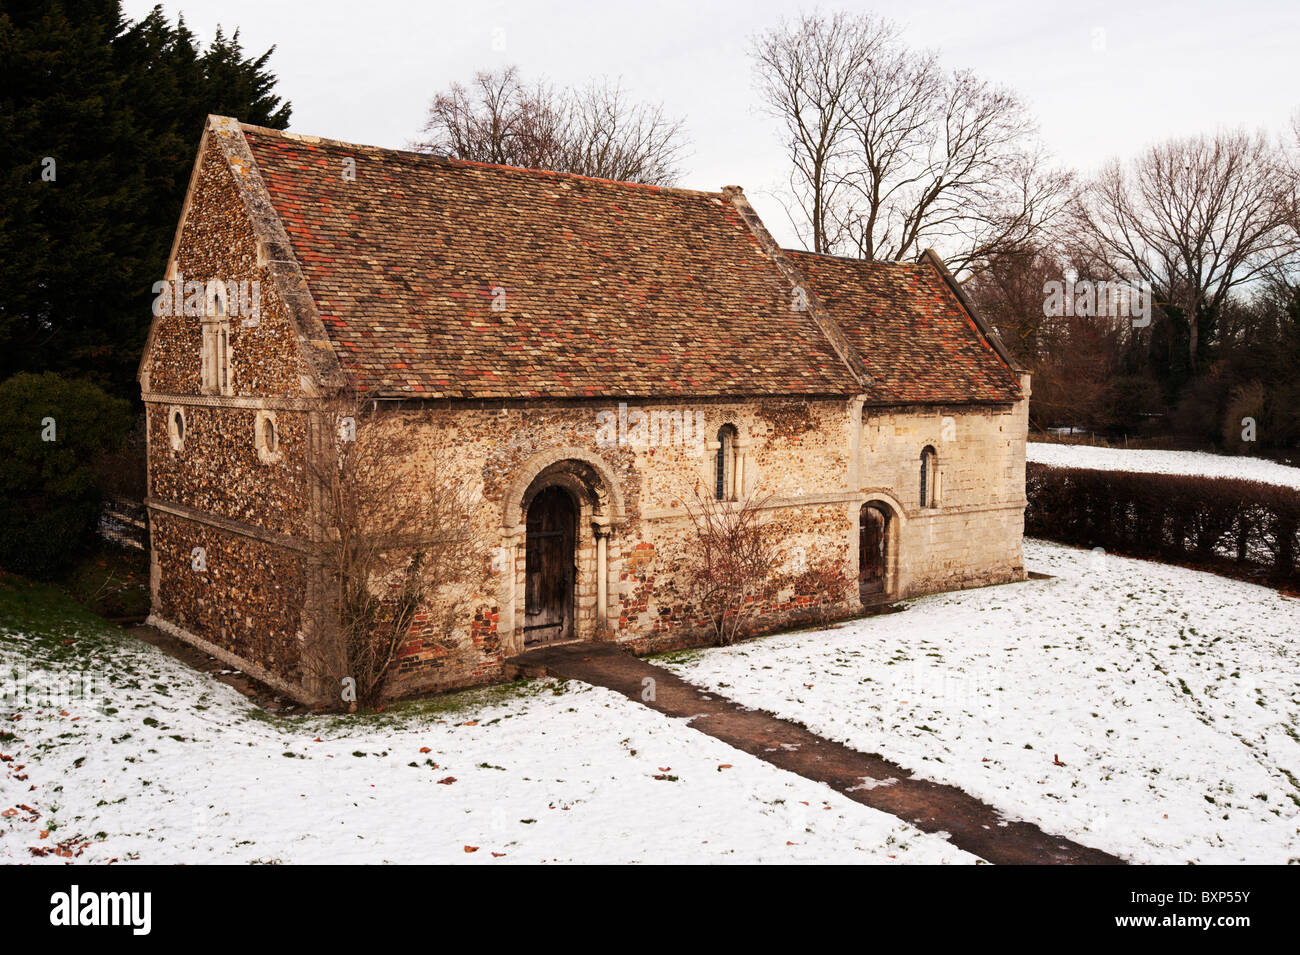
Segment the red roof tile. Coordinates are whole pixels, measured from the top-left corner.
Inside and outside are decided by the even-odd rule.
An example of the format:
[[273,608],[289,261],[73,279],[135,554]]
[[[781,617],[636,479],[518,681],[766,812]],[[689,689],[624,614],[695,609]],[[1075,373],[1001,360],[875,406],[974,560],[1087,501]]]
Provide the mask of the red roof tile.
[[842,258],[789,250],[785,251],[807,279],[815,295],[852,342],[866,364],[874,384],[865,390],[871,403],[1001,403],[1019,401],[1021,394],[1018,378],[996,352],[934,266],[927,263],[888,263]]
[[[418,393],[450,397],[583,397],[857,393],[859,385],[806,313],[790,309],[790,288],[733,207],[721,194],[669,189],[474,163],[290,136],[256,127],[242,127],[271,200],[289,236],[344,372],[365,390],[386,395]],[[355,182],[343,177],[345,159],[355,159]],[[501,289],[506,309],[493,311]]]

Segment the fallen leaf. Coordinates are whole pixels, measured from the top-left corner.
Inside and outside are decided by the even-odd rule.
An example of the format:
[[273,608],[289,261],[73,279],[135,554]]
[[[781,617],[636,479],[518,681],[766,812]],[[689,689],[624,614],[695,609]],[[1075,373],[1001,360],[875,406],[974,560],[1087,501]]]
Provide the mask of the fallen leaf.
[[479,847],[474,846],[464,845],[464,853],[472,853],[478,851]]

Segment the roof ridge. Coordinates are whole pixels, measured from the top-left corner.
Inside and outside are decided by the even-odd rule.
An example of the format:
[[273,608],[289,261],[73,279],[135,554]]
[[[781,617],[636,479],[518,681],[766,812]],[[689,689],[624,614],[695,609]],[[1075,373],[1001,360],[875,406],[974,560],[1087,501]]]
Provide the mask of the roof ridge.
[[565,171],[462,159],[437,153],[363,144],[253,125],[223,117],[217,119],[237,122],[242,130],[296,141],[311,145],[323,145],[442,163],[454,166],[466,166],[522,173],[542,177],[564,178],[702,197],[721,199],[725,196],[721,190],[714,191],[691,189],[686,187],[658,185],[599,177]]
[[879,259],[869,259],[856,256],[814,252],[806,249],[783,248],[782,252],[810,256],[815,258],[849,262],[859,264],[886,266],[912,266],[920,263],[902,259],[885,260]]

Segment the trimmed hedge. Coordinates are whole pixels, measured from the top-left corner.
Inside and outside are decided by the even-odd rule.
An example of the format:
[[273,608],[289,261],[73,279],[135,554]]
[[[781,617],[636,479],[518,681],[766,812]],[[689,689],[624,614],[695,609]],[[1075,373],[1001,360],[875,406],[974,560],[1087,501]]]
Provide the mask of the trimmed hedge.
[[1300,489],[1246,480],[1054,467],[1030,462],[1026,475],[1026,535],[1082,546],[1103,547],[1106,551],[1225,571],[1235,576],[1262,578],[1280,586],[1300,587]]

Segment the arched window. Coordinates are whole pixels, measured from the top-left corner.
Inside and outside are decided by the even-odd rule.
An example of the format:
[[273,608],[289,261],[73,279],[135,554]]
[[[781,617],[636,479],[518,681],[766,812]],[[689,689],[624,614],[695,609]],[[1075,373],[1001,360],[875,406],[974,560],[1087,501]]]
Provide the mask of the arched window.
[[921,451],[920,462],[920,507],[936,507],[937,454],[932,446],[927,446]]
[[735,486],[736,458],[738,433],[734,425],[726,424],[721,427],[717,435],[718,446],[715,467],[715,495],[717,500],[735,500],[738,490]]
[[172,406],[169,411],[168,420],[168,431],[170,447],[177,452],[183,450],[186,431],[186,421],[183,409],[178,406]]

